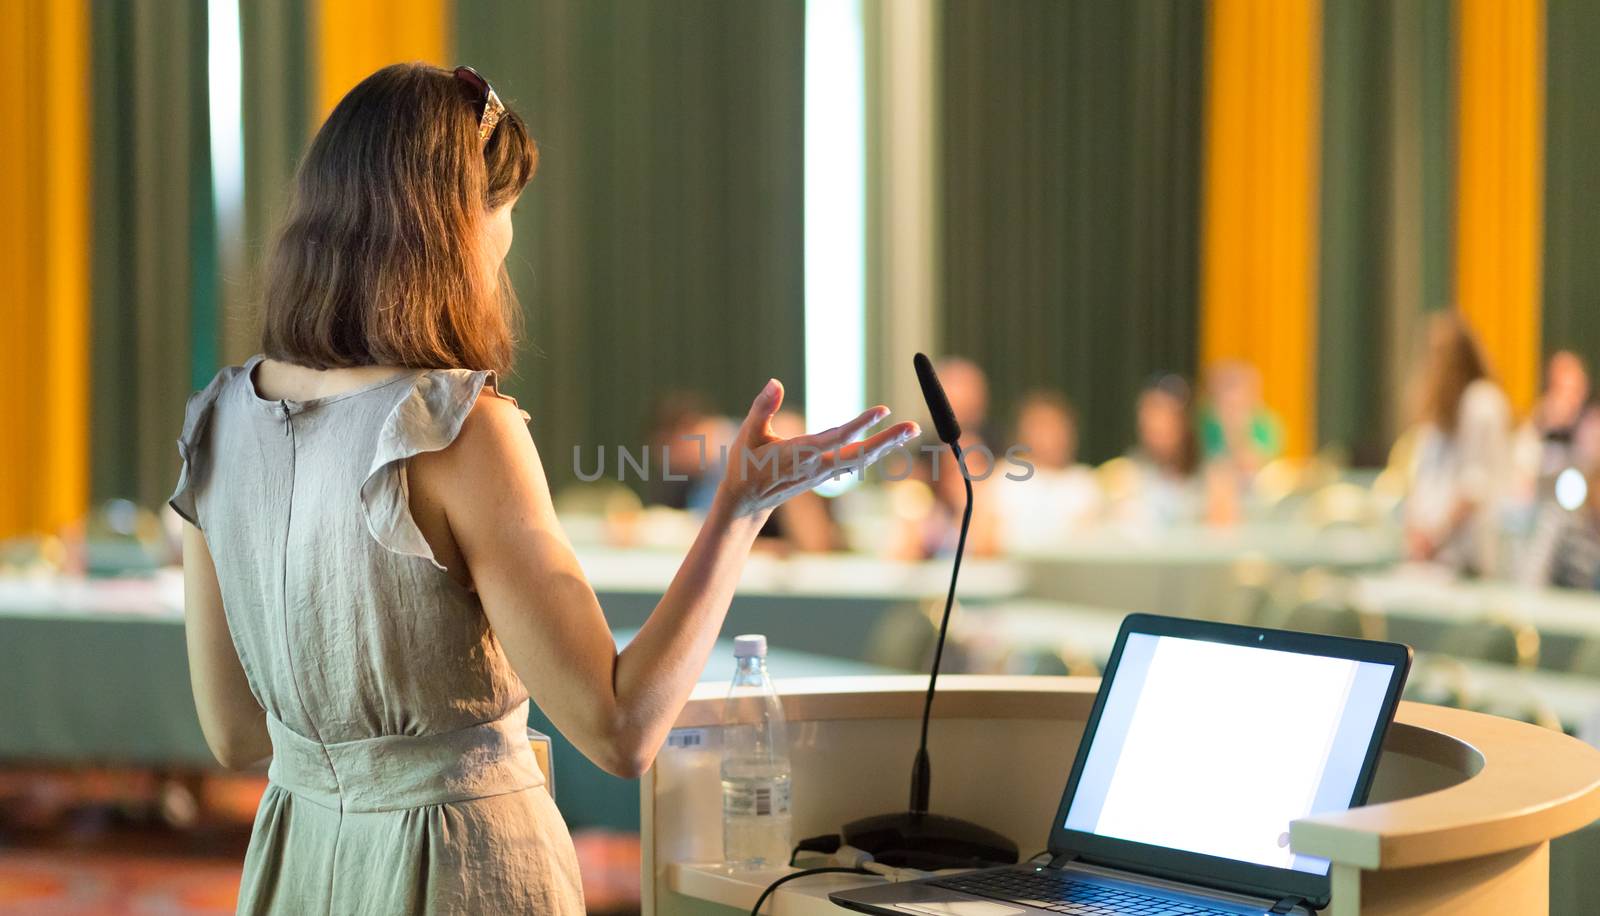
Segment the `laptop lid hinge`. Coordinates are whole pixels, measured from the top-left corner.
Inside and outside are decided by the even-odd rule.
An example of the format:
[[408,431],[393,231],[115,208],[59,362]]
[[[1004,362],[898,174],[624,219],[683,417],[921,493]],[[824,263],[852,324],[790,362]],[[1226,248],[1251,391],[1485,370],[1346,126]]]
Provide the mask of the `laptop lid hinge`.
[[1305,902],[1304,898],[1291,896],[1280,899],[1268,912],[1279,915],[1292,913],[1297,908],[1303,906]]
[[1047,866],[1051,868],[1062,868],[1079,858],[1078,853],[1074,852],[1054,853]]

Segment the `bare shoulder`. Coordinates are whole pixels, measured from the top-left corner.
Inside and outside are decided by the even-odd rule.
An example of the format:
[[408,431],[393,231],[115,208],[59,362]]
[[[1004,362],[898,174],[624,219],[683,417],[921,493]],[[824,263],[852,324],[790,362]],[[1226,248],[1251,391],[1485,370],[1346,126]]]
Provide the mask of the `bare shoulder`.
[[539,461],[530,433],[526,416],[512,399],[498,395],[486,387],[480,394],[453,441],[445,449],[416,456],[411,469],[420,478],[415,482],[424,488],[442,492],[439,482],[450,481],[452,492],[464,486],[470,490],[473,485],[504,483],[510,478],[520,477],[530,468],[539,468]]
[[485,386],[467,416],[454,443],[440,454],[455,453],[455,457],[485,457],[523,452],[530,449],[532,444],[527,416],[511,398],[501,396]]

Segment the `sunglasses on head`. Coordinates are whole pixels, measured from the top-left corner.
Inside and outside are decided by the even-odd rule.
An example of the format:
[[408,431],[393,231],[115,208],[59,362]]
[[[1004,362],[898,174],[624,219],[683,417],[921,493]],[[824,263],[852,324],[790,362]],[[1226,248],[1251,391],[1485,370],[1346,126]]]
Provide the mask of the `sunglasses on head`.
[[454,77],[463,84],[465,94],[473,104],[482,106],[477,134],[480,142],[485,144],[505,114],[506,108],[491,85],[473,67],[463,66],[454,70]]

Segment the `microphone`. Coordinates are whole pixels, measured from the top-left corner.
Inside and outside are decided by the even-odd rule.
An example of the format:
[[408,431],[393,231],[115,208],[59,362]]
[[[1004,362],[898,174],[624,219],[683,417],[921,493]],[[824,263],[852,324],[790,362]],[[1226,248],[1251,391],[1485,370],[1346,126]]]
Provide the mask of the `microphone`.
[[958,450],[961,433],[960,426],[930,359],[924,354],[919,352],[914,355],[914,366],[925,401],[930,411],[939,440]]
[[886,865],[927,870],[993,864],[1014,864],[1018,859],[1018,848],[1009,839],[978,825],[955,818],[930,814],[931,769],[927,743],[932,704],[972,513],[973,487],[965,469],[960,443],[961,429],[929,358],[920,352],[914,356],[914,366],[939,439],[951,448],[964,484],[966,497],[950,581],[934,653],[921,723],[919,747],[914,760],[908,812],[863,818],[844,826],[842,833],[845,844],[870,852],[876,861]]

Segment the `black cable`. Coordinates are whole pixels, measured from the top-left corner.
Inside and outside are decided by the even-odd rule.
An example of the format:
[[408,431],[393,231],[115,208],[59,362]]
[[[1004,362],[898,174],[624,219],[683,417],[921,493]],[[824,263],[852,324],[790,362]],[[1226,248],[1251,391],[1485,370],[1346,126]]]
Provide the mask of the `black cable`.
[[759,916],[760,908],[778,887],[792,880],[817,874],[842,873],[871,875],[875,873],[866,869],[857,867],[829,866],[801,870],[781,877],[772,882],[761,894],[751,911],[751,916]]
[[795,845],[788,863],[790,867],[794,867],[799,853],[803,851],[830,854],[837,852],[842,844],[842,837],[838,834],[827,834],[803,839]]
[[956,592],[958,576],[973,509],[973,490],[971,480],[966,472],[962,451],[957,441],[949,444],[963,479],[966,499],[947,597],[942,616],[923,712],[919,748],[914,765],[912,789],[909,808],[913,814],[926,814],[929,804],[931,775],[927,751],[927,743],[931,710],[951,613]]

